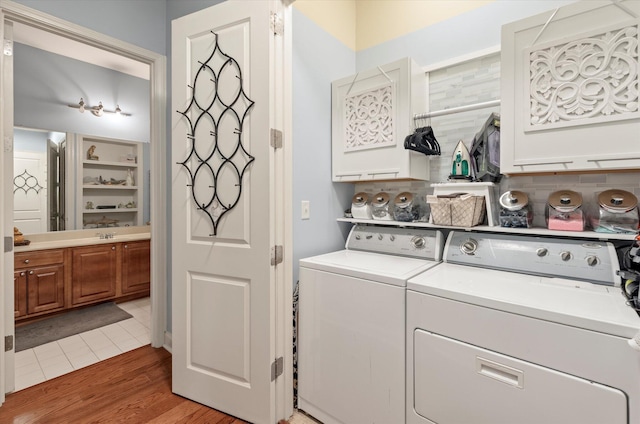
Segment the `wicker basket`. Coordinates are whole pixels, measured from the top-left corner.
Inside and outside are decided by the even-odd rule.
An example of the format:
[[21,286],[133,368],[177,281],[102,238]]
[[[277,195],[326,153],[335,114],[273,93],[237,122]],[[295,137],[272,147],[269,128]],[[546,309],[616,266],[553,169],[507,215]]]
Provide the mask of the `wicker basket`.
[[485,209],[484,205],[485,201],[484,196],[476,196],[468,194],[458,194],[434,196],[426,196],[431,209],[431,220],[433,224],[438,225],[469,227],[478,225],[483,222]]

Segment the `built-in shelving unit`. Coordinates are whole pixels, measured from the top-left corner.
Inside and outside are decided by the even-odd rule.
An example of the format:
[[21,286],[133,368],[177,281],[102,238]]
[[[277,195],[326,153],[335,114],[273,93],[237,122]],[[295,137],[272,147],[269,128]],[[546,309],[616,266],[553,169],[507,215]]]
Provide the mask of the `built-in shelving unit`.
[[[143,224],[141,209],[143,198],[142,172],[143,166],[142,144],[138,142],[119,140],[88,136],[80,136],[79,140],[78,177],[78,190],[77,217],[78,223],[77,228],[96,228],[134,226]],[[113,208],[97,208],[100,206],[113,206]],[[132,176],[132,181],[128,179],[128,175]]]
[[567,231],[549,230],[545,228],[511,228],[495,226],[485,226],[463,227],[437,225],[425,222],[407,222],[345,218],[338,218],[338,222],[357,223],[375,225],[426,228],[488,232],[546,236],[553,236],[605,240],[627,240],[631,241],[635,239],[635,234],[604,233],[591,231],[573,232]]

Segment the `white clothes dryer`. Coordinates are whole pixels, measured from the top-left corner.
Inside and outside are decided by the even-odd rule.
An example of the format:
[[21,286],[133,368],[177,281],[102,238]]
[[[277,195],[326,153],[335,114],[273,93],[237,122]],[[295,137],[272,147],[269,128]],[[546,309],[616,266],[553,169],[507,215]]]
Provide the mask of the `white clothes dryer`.
[[344,250],[300,260],[298,340],[298,396],[299,408],[326,424],[397,423],[405,423],[405,352],[406,284],[408,279],[439,264],[444,241],[442,233],[435,230],[358,225],[352,228]]
[[617,254],[609,242],[453,231],[449,234],[442,264],[409,280],[407,290],[407,423],[472,424],[566,424],[570,423],[615,424],[640,423],[640,353],[627,343],[640,329],[639,315],[628,305],[619,285]]

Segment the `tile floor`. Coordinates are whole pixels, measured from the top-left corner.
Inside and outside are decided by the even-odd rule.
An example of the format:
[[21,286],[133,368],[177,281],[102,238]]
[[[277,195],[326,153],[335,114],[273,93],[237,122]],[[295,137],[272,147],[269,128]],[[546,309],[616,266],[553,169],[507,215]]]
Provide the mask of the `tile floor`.
[[150,343],[150,298],[145,298],[123,303],[117,305],[133,317],[113,324],[19,352],[15,354],[15,392],[65,374]]

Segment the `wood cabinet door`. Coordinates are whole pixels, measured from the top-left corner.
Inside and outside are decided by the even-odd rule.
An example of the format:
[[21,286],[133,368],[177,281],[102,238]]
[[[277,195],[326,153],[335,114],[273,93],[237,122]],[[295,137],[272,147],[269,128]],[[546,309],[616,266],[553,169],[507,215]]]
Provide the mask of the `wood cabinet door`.
[[17,318],[25,316],[27,313],[27,280],[26,271],[15,271],[14,274],[14,317]]
[[150,290],[150,241],[135,242],[123,243],[122,250],[122,287],[121,285],[122,294],[127,294],[137,292]]
[[116,286],[119,278],[118,273],[116,244],[105,244],[96,246],[78,247],[72,249],[72,304],[75,305],[113,298],[116,294]]
[[27,310],[29,314],[32,314],[64,308],[64,265],[60,264],[35,268],[26,271],[27,287]]

